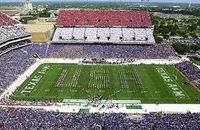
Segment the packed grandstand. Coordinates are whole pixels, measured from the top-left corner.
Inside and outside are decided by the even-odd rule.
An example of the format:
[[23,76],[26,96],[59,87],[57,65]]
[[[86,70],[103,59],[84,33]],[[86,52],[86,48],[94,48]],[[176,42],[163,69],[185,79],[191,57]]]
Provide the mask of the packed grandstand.
[[[130,111],[127,113],[123,106],[116,104],[110,104],[105,109],[106,105],[101,106],[102,108],[97,110],[106,109],[113,109],[106,114],[94,113],[77,113],[82,106],[79,104],[75,106],[65,105],[71,109],[73,107],[72,112],[49,111],[48,107],[60,106],[53,101],[46,100],[42,102],[18,101],[9,99],[10,91],[13,85],[17,87],[16,81],[20,80],[21,76],[28,71],[42,59],[52,59],[57,63],[59,59],[68,60],[79,60],[79,61],[95,59],[105,59],[114,60],[120,63],[126,63],[131,64],[138,60],[142,60],[144,64],[150,61],[166,61],[162,64],[175,60],[174,66],[194,85],[196,90],[200,89],[200,68],[189,61],[181,60],[170,44],[156,44],[153,35],[153,27],[151,23],[150,14],[144,11],[119,11],[65,10],[61,10],[58,16],[51,43],[30,43],[28,39],[31,37],[30,33],[17,21],[0,11],[0,92],[1,96],[0,121],[0,129],[96,129],[114,130],[147,129],[200,129],[200,117],[199,113],[193,113],[165,114],[164,112],[154,113],[147,109],[139,111]],[[116,109],[122,110],[113,113]],[[133,114],[138,112],[144,114]],[[94,104],[89,107],[95,107]],[[200,112],[198,108],[196,112]],[[120,109],[119,106],[124,108]]]

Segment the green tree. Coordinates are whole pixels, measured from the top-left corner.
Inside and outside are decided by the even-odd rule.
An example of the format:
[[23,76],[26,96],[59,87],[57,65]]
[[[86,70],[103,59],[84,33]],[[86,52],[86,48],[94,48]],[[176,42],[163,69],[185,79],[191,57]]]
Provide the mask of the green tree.
[[163,38],[158,36],[154,36],[156,43],[160,43],[163,42]]
[[200,50],[200,45],[192,45],[190,46],[191,50],[192,50],[196,52],[196,51]]
[[184,54],[190,51],[190,47],[187,45],[179,43],[173,43],[172,46],[175,50],[176,52],[180,54]]

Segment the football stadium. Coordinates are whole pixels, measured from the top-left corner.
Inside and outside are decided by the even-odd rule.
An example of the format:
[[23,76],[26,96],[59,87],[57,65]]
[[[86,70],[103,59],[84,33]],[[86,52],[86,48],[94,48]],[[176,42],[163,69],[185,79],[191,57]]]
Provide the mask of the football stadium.
[[127,10],[67,9],[60,9],[55,23],[50,42],[36,43],[29,41],[32,37],[30,32],[25,28],[23,24],[3,12],[0,12],[0,115],[0,129],[31,129],[90,130],[122,130],[145,129],[191,129],[195,130],[200,129],[200,66],[191,62],[186,58],[181,58],[169,43],[156,43],[153,35],[154,29],[151,18],[150,12],[143,10]]

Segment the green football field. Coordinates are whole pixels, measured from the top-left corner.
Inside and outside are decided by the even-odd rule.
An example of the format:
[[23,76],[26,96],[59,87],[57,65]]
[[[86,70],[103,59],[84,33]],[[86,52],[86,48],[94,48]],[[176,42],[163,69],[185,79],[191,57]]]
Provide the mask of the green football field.
[[103,99],[116,100],[141,100],[142,103],[200,103],[200,92],[197,91],[197,89],[190,85],[182,75],[171,65],[90,65],[68,64],[43,64],[38,67],[30,77],[27,77],[27,79],[23,84],[19,86],[11,97],[16,100],[26,100],[30,101],[47,100],[62,101],[65,99],[87,99],[95,96],[99,96]]

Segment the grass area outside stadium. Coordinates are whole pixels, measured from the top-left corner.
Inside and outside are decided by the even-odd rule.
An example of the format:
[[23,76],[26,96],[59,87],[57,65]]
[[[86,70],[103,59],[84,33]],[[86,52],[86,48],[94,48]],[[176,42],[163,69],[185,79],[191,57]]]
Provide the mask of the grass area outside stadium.
[[44,100],[62,101],[65,99],[87,99],[94,96],[100,96],[104,99],[113,100],[140,100],[144,103],[199,103],[200,97],[200,93],[196,89],[186,82],[186,79],[171,65],[89,65],[67,64],[63,64],[47,63],[39,66],[32,74],[22,85],[18,87],[11,97],[16,100],[38,101],[39,100],[46,101]]
[[200,58],[198,57],[192,56],[188,58],[194,63],[198,65],[200,65]]

